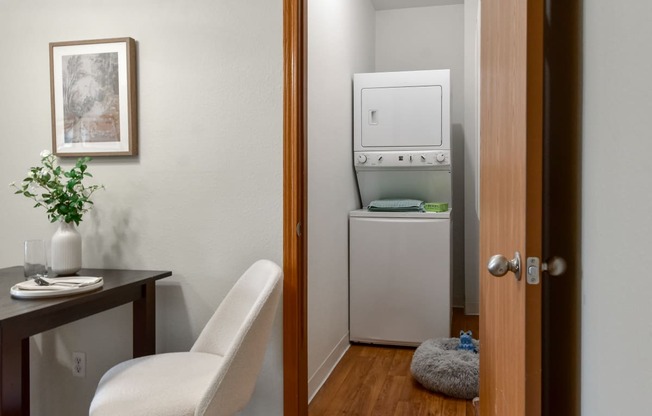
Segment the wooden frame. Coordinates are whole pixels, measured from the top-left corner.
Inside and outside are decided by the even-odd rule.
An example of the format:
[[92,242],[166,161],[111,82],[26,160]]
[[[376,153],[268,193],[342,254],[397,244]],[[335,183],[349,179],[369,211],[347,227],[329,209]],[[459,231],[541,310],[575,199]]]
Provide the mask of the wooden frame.
[[307,294],[307,220],[307,180],[305,118],[306,99],[305,84],[306,73],[305,30],[306,25],[305,0],[284,0],[284,142],[284,185],[283,252],[284,282],[283,310],[284,416],[303,416],[308,414],[307,335],[307,314],[306,310]]
[[136,42],[131,38],[104,39],[50,43],[50,79],[51,91],[52,147],[53,153],[59,156],[127,156],[136,155],[138,134],[137,120],[136,65]]

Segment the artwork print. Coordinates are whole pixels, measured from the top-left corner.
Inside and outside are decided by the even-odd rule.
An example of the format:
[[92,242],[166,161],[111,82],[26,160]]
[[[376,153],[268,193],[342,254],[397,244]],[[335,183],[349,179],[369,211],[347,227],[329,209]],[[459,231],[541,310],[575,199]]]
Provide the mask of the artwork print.
[[62,56],[64,116],[64,143],[93,142],[120,142],[120,117],[119,94],[118,61],[118,53],[106,53]]
[[50,43],[50,66],[52,113],[52,131],[53,153],[59,156],[131,156],[137,154],[138,123],[137,114],[136,70],[136,42],[131,38],[106,39]]

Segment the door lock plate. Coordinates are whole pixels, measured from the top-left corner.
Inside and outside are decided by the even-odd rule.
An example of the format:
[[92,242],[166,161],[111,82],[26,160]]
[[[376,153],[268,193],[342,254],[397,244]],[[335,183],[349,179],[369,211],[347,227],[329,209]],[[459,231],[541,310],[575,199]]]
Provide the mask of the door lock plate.
[[540,281],[540,261],[538,257],[528,257],[526,261],[526,280],[528,284],[537,285]]

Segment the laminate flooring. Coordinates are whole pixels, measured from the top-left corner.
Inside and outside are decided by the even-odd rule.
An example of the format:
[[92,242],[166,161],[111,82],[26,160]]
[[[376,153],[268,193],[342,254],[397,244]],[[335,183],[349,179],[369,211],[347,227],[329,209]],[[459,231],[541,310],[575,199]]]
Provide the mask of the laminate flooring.
[[[410,364],[415,348],[375,346],[355,344],[350,347],[315,397],[309,405],[309,416],[353,415],[358,416],[401,416],[405,415],[424,416],[475,416],[474,409],[470,401],[455,399],[428,391],[412,378],[410,371]],[[472,330],[474,338],[479,338],[479,329],[478,316],[465,316],[463,310],[454,308],[451,331],[453,336],[458,336],[460,330]]]

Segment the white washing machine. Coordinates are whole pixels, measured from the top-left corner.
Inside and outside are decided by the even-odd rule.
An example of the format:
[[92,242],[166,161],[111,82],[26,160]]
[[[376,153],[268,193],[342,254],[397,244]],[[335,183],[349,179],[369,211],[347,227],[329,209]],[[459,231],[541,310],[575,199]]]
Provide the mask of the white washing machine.
[[350,232],[350,340],[356,342],[396,345],[418,345],[429,338],[450,337],[451,304],[450,279],[450,211],[445,213],[399,212],[373,212],[363,209],[349,213]]
[[[402,345],[417,345],[429,338],[450,336],[451,274],[451,211],[442,213],[406,212],[370,212],[365,208],[350,213],[350,340],[356,342]],[[354,74],[354,166],[363,207],[377,199],[415,199],[427,202],[451,202],[450,105],[450,70]]]

